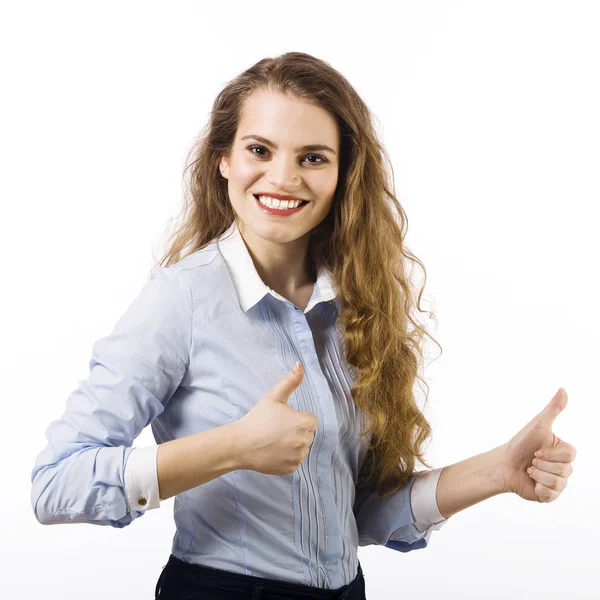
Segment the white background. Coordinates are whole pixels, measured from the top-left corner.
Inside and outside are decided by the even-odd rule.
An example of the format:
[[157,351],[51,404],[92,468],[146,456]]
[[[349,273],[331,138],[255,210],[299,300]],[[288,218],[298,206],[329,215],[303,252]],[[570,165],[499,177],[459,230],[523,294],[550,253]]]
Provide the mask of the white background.
[[[600,12],[597,2],[338,2],[54,2],[3,2],[0,15],[1,95],[1,239],[3,261],[1,357],[3,402],[0,562],[3,598],[149,600],[171,549],[173,498],[124,529],[87,525],[43,526],[35,520],[30,501],[31,471],[49,423],[62,415],[68,395],[87,376],[92,344],[109,331],[140,290],[161,250],[165,232],[181,206],[184,157],[206,120],[215,96],[225,83],[263,57],[301,50],[325,60],[345,75],[369,105],[393,164],[397,195],[409,218],[408,245],[428,269],[424,306],[434,308],[439,325],[430,329],[445,352],[424,371],[431,390],[426,414],[435,432],[426,457],[436,467],[448,465],[502,444],[545,407],[561,385],[568,392],[568,405],[555,422],[554,432],[579,451],[567,488],[555,502],[538,505],[504,493],[463,511],[433,534],[428,548],[403,554],[375,545],[358,549],[370,600],[397,598],[515,599],[598,598],[598,438],[599,308]],[[136,440],[135,447],[154,444],[149,427]]]

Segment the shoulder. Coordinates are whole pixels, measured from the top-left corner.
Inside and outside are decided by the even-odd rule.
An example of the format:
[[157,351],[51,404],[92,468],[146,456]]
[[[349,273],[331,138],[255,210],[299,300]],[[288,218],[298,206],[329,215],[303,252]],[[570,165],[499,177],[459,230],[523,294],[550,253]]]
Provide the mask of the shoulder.
[[216,242],[213,241],[203,248],[187,255],[176,263],[168,267],[169,269],[173,269],[174,272],[186,272],[200,270],[211,265],[220,254]]
[[157,266],[152,269],[151,277],[162,276],[170,280],[178,280],[180,286],[192,296],[201,295],[202,290],[213,289],[222,279],[223,273],[226,269],[225,262],[215,242],[212,242],[203,248],[187,255],[176,263],[167,267]]

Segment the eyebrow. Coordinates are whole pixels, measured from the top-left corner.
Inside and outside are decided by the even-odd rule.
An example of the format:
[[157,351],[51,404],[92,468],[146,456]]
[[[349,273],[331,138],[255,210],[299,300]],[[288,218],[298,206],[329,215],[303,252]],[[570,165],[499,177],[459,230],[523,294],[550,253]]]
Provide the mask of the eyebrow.
[[[319,144],[313,144],[311,145],[306,145],[295,149],[296,152],[305,151],[326,151],[331,152],[334,156],[337,153],[331,148],[325,145]],[[253,138],[263,143],[271,146],[277,149],[278,147],[276,144],[264,137],[254,134],[248,134],[240,139],[243,140]]]

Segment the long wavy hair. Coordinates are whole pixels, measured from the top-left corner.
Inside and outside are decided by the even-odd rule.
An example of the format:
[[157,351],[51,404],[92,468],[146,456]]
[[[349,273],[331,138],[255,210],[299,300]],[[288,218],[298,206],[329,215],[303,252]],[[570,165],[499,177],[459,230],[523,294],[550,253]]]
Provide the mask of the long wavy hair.
[[[417,378],[427,386],[426,405],[429,388],[418,372],[423,362],[423,341],[427,330],[412,317],[415,308],[433,317],[433,313],[420,309],[421,297],[427,280],[424,266],[406,247],[404,243],[408,220],[394,193],[393,169],[385,149],[377,137],[369,109],[345,77],[326,62],[302,52],[289,52],[273,58],[264,58],[226,84],[214,101],[209,120],[188,153],[184,173],[184,203],[177,228],[168,238],[166,253],[158,264],[167,267],[207,245],[229,228],[237,217],[229,201],[226,179],[220,173],[219,162],[232,148],[244,102],[254,91],[263,89],[290,95],[324,108],[338,122],[341,138],[338,183],[330,212],[312,232],[309,250],[314,275],[323,265],[331,271],[333,285],[341,304],[338,320],[345,359],[357,375],[351,392],[353,400],[364,412],[370,424],[361,434],[372,434],[356,485],[372,484],[379,497],[387,496],[406,484],[415,470],[415,458],[431,469],[424,459],[422,446],[431,435],[431,426],[417,405],[413,388]],[[419,264],[426,277],[416,298],[409,272],[408,261]]]

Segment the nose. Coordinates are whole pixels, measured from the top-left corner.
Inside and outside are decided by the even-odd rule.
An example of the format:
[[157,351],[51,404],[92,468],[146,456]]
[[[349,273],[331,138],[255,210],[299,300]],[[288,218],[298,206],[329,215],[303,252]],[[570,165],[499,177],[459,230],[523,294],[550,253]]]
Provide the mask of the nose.
[[272,185],[278,189],[284,190],[297,187],[301,181],[301,177],[297,172],[297,165],[284,160],[272,162],[267,173],[267,179]]

